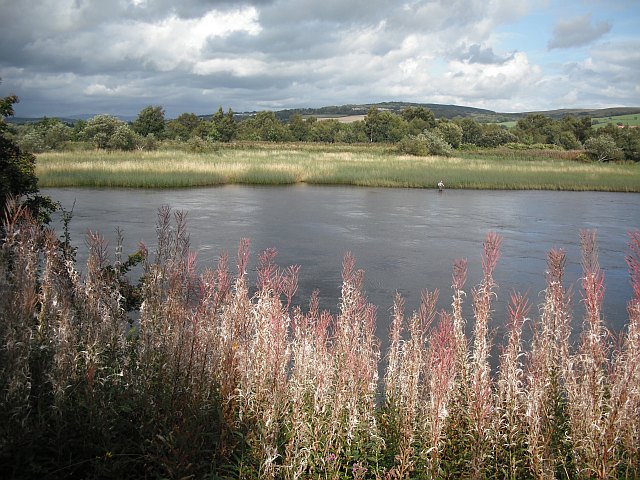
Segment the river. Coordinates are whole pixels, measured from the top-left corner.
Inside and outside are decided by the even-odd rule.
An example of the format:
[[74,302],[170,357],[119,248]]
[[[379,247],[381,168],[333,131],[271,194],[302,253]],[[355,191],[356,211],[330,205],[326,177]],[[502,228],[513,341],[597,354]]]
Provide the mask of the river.
[[[640,228],[640,194],[581,192],[434,190],[366,188],[297,185],[280,187],[231,186],[172,190],[78,189],[42,189],[69,210],[75,202],[71,230],[73,241],[79,247],[78,260],[87,258],[83,238],[87,230],[100,231],[114,244],[116,226],[125,232],[125,252],[133,252],[141,239],[153,249],[157,211],[162,204],[187,212],[192,248],[198,252],[201,265],[214,267],[220,252],[228,251],[232,260],[240,238],[251,239],[251,264],[255,269],[258,253],[273,246],[278,252],[277,262],[282,266],[300,265],[300,286],[295,300],[305,308],[312,290],[319,289],[322,307],[337,311],[342,258],[348,250],[354,254],[358,267],[365,270],[365,290],[370,301],[378,306],[378,335],[385,336],[395,291],[405,295],[407,311],[417,309],[422,289],[440,289],[438,308],[447,308],[450,302],[451,265],[456,258],[466,257],[469,262],[468,290],[481,281],[482,242],[488,232],[496,232],[503,237],[502,254],[494,277],[499,286],[493,325],[499,331],[504,323],[509,295],[515,290],[527,293],[535,311],[542,300],[547,252],[552,248],[564,248],[567,253],[566,286],[574,289],[574,308],[576,327],[581,323],[579,234],[581,229],[597,229],[601,265],[605,273],[606,291],[604,305],[605,322],[612,330],[619,331],[627,322],[626,308],[631,292],[625,260],[629,230]],[[466,310],[470,318],[470,294],[467,298]],[[53,225],[61,232],[59,217]]]

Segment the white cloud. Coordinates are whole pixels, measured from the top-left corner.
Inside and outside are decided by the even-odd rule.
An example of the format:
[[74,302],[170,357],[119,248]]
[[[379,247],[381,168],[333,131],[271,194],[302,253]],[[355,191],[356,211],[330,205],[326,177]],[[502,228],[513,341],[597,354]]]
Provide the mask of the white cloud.
[[[206,114],[219,103],[237,110],[251,110],[266,106],[281,108],[392,100],[456,103],[499,110],[558,108],[568,101],[589,106],[612,102],[633,105],[640,103],[636,82],[640,69],[638,36],[632,33],[624,42],[615,36],[614,25],[593,20],[603,18],[592,2],[594,16],[584,15],[557,24],[554,40],[547,44],[538,21],[547,17],[554,4],[546,0],[409,0],[399,3],[382,0],[184,0],[121,0],[114,2],[63,0],[0,0],[3,14],[0,18],[0,92],[15,92],[23,98],[18,108],[49,115],[111,109],[112,113],[133,114],[150,103],[165,105],[168,117],[188,110]],[[539,34],[518,47],[508,42],[523,24]],[[564,48],[598,40],[608,31],[608,43],[598,43],[585,50]],[[38,111],[53,104],[57,111]]]

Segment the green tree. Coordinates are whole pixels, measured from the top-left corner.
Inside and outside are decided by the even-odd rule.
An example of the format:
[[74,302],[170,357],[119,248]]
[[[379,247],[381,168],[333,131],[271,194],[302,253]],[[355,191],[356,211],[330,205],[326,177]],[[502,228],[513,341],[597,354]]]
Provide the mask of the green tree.
[[139,112],[138,116],[133,123],[133,130],[140,135],[144,137],[152,133],[158,140],[164,138],[166,129],[164,109],[160,106],[148,106]]
[[24,204],[42,221],[48,221],[50,213],[56,209],[50,198],[39,195],[38,180],[35,173],[36,159],[34,155],[21,149],[10,137],[9,126],[5,120],[6,116],[14,116],[13,105],[20,100],[14,94],[0,99],[0,208],[4,208],[7,200],[10,196],[17,197],[25,196]]
[[437,123],[436,131],[442,136],[444,140],[454,148],[459,148],[462,141],[463,133],[462,128],[458,125],[452,122],[448,121],[441,121]]
[[467,144],[474,145],[478,145],[481,141],[483,134],[482,128],[480,124],[472,118],[468,117],[455,121],[461,127],[463,132],[462,143]]
[[551,118],[545,115],[536,113],[537,114],[530,114],[517,121],[516,127],[513,129],[513,133],[519,138],[521,142],[529,144],[539,143],[544,144],[559,144],[559,140],[561,129],[560,124]]
[[314,122],[311,128],[310,135],[311,139],[316,142],[335,143],[342,126],[339,121],[334,119],[323,120]]
[[401,117],[390,111],[380,111],[375,107],[371,107],[368,112],[364,120],[366,132],[370,142],[383,142],[394,143],[399,141],[408,134],[408,129],[407,123]]
[[[98,115],[88,120],[82,135],[85,140],[92,142],[95,147],[99,149],[130,150],[134,149],[138,144],[142,144],[140,136],[124,122],[115,117],[108,115]],[[148,135],[156,139],[153,134]]]
[[419,156],[435,155],[442,156],[450,156],[452,152],[452,148],[450,144],[446,142],[441,133],[436,129],[426,129],[423,133],[416,135],[408,135],[401,140],[398,145],[398,150],[402,153]]
[[235,138],[237,130],[237,125],[233,116],[233,112],[230,108],[225,116],[221,106],[218,110],[212,119],[208,137],[211,141],[226,142],[230,142]]
[[336,141],[344,143],[364,143],[368,142],[368,139],[365,126],[365,122],[359,119],[358,121],[342,124],[340,130],[336,136]]
[[572,131],[567,131],[565,130],[560,133],[558,140],[558,144],[566,150],[572,150],[577,149],[581,147],[581,143],[577,139],[575,135]]
[[618,135],[615,139],[617,146],[621,148],[624,153],[626,159],[636,161],[640,161],[640,128],[626,128],[624,129],[619,129]]
[[561,127],[563,131],[571,132],[579,143],[583,143],[591,136],[593,131],[592,126],[592,119],[588,116],[579,119],[572,115],[566,115],[561,121]]
[[238,131],[239,137],[243,140],[258,140],[276,142],[285,142],[292,138],[289,130],[276,116],[274,112],[270,111],[259,111],[254,117],[246,119],[240,123]]
[[45,117],[40,121],[22,126],[20,129],[18,142],[21,148],[33,152],[37,153],[50,150],[57,150],[62,148],[67,141],[71,140],[73,134],[73,130],[58,119]]
[[[290,118],[288,123],[288,127],[291,133],[292,138],[297,141],[308,141],[310,134],[310,128],[312,123],[316,121],[315,117],[312,117],[309,119],[305,120],[299,113],[294,113]],[[311,118],[314,119],[311,122]]]
[[[107,143],[108,148],[116,150],[133,150],[139,142],[140,138],[137,133],[132,130],[127,124],[123,124],[118,126],[110,137]],[[145,138],[154,137],[153,133],[149,133]]]
[[428,129],[432,129],[436,127],[436,121],[434,113],[430,110],[421,106],[416,107],[410,107],[402,110],[401,115],[406,122],[411,123],[415,126],[420,126],[421,130]]
[[167,122],[167,126],[166,133],[169,138],[182,141],[186,141],[191,137],[202,122],[202,119],[193,113],[183,113],[176,118]]
[[125,123],[116,117],[104,114],[100,115],[97,115],[88,120],[82,134],[84,139],[93,143],[96,148],[103,149],[109,149],[109,140],[116,130],[119,127]]
[[622,159],[624,156],[622,149],[617,146],[615,141],[611,135],[605,133],[591,138],[587,139],[584,146],[587,153],[591,158],[600,162],[605,162]]
[[481,131],[482,133],[480,137],[477,141],[476,145],[483,147],[494,148],[509,143],[514,143],[518,141],[518,137],[517,137],[507,129],[495,124],[488,124],[484,125],[481,125]]

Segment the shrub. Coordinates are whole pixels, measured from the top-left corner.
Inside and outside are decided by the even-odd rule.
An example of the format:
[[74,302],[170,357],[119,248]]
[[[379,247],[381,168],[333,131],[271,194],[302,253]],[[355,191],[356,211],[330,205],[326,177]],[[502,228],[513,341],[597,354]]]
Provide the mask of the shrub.
[[424,132],[415,136],[411,135],[406,136],[398,143],[398,152],[412,155],[421,156],[433,155],[446,156],[450,156],[452,152],[452,147],[447,143],[439,132],[432,130],[425,130]]
[[587,153],[592,159],[601,162],[620,160],[625,157],[623,151],[617,146],[614,139],[609,134],[603,134],[596,137],[592,137],[586,140],[584,146]]

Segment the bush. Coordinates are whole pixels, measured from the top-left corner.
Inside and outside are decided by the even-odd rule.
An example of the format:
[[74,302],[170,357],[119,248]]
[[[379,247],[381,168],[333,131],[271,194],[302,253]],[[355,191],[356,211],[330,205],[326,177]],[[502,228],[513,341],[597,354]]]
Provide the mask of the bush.
[[409,135],[403,138],[399,143],[397,148],[399,152],[412,155],[421,156],[433,155],[444,156],[449,156],[453,153],[451,145],[447,143],[439,132],[435,130],[425,130],[424,132],[415,136]]
[[187,142],[187,151],[193,153],[209,153],[217,150],[217,146],[212,141],[196,136],[192,136]]
[[446,142],[451,145],[452,148],[458,148],[462,141],[463,135],[463,131],[461,127],[455,123],[447,121],[446,122],[440,121],[435,129]]
[[586,140],[584,146],[587,153],[592,159],[601,162],[620,160],[624,158],[624,152],[616,144],[615,140],[609,134],[603,134],[596,137],[592,137]]

